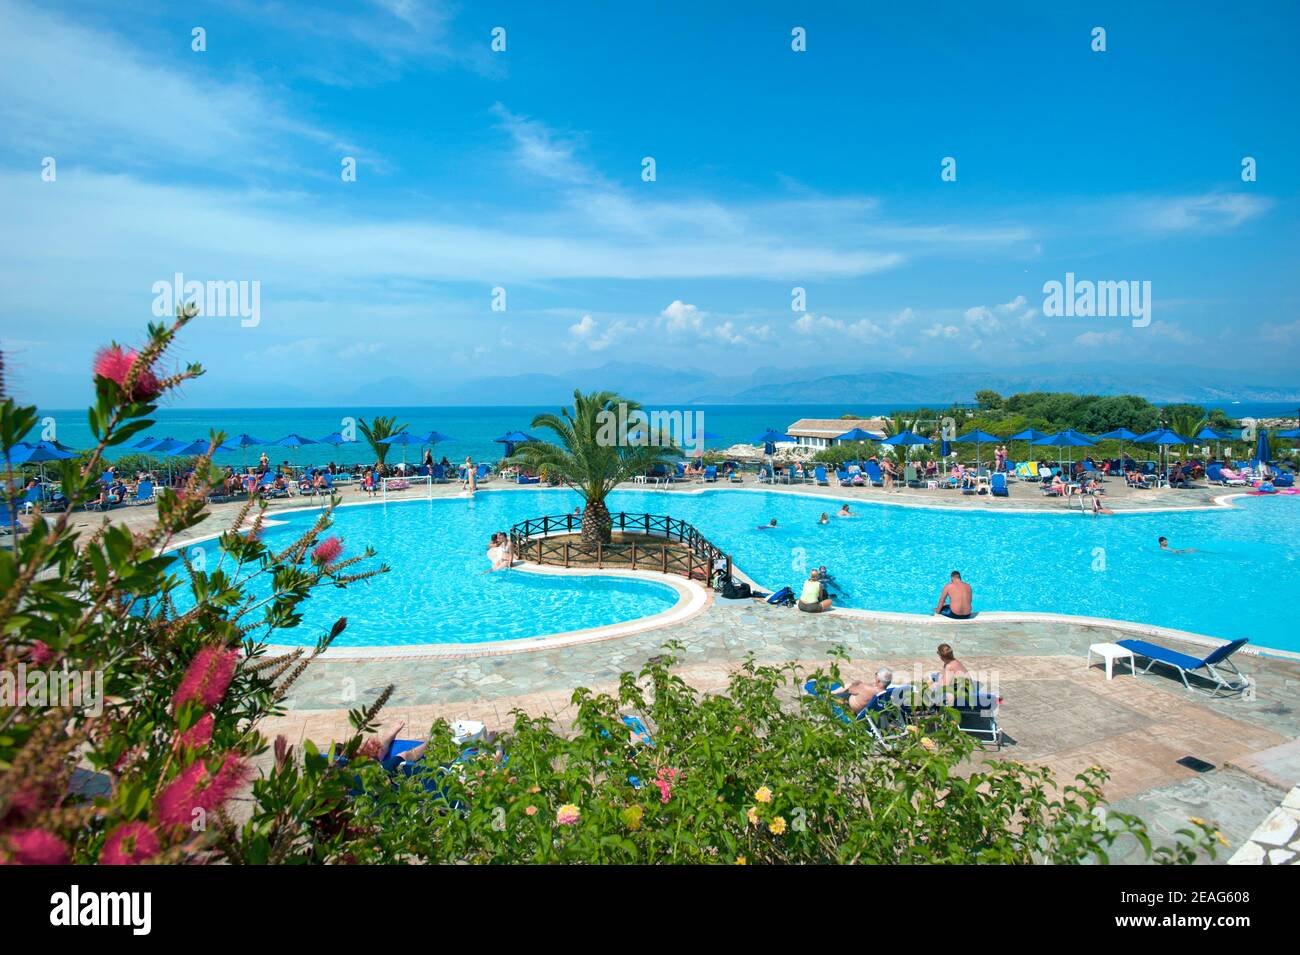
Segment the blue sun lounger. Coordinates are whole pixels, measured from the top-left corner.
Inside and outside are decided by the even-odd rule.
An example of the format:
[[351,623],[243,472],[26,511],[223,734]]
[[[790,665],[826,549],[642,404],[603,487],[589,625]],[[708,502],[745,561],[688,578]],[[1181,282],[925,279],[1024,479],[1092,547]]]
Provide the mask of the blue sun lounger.
[[[1241,692],[1249,686],[1251,681],[1241,673],[1229,658],[1249,641],[1245,637],[1220,646],[1203,658],[1197,658],[1165,647],[1140,640],[1117,640],[1118,645],[1130,651],[1137,657],[1147,657],[1148,663],[1140,672],[1145,674],[1157,663],[1173,668],[1177,671],[1187,689],[1194,689],[1188,681],[1188,674],[1193,674],[1202,679],[1212,681],[1214,685],[1208,692],[1213,696]],[[1227,675],[1220,673],[1216,666],[1227,670]]]

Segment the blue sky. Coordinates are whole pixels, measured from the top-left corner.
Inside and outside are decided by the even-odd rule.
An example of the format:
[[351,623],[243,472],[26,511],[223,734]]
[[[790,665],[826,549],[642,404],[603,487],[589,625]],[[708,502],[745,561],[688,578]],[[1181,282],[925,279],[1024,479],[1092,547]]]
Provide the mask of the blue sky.
[[[105,340],[137,341],[154,299],[153,283],[173,278],[261,283],[259,323],[209,315],[197,320],[176,358],[202,360],[210,375],[189,389],[195,404],[275,402],[276,382],[346,391],[389,376],[446,383],[539,369],[564,372],[618,360],[721,369],[769,365],[867,370],[1159,361],[1219,369],[1225,377],[1294,378],[1300,331],[1297,268],[1300,78],[1292,47],[1300,23],[1295,4],[1129,3],[745,3],[564,4],[367,0],[346,3],[98,4],[0,0],[0,326],[12,391],[50,407],[82,403],[91,353]],[[1044,282],[1079,279],[1152,282],[1152,322],[1043,316]],[[1257,159],[1258,182],[1241,181],[1244,156]],[[357,182],[341,181],[342,158],[356,158]],[[940,181],[943,157],[956,159],[957,181]],[[793,287],[807,289],[807,311],[791,311]],[[791,51],[792,28],[806,29],[807,51]],[[191,51],[192,28],[206,30],[206,52]],[[493,287],[506,289],[506,311],[491,311]],[[1106,52],[1089,48],[1096,26],[1106,28]],[[655,158],[657,181],[641,180],[644,156]],[[506,51],[489,48],[496,26],[506,29]],[[55,181],[41,179],[44,157],[56,159]]]

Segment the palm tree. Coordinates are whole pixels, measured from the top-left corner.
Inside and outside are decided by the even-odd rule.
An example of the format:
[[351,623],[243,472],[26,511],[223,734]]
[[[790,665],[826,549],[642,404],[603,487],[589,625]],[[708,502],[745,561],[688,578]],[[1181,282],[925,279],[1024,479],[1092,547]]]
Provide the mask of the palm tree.
[[378,462],[382,466],[391,445],[381,440],[392,437],[406,430],[410,424],[395,425],[396,420],[395,416],[383,417],[377,415],[369,426],[364,420],[358,421],[358,428],[372,448]]
[[640,409],[640,405],[607,391],[585,394],[575,389],[573,408],[562,408],[560,414],[540,414],[533,419],[531,428],[550,430],[558,440],[554,443],[537,441],[520,444],[508,462],[540,474],[551,475],[579,493],[585,501],[581,526],[581,539],[586,543],[609,543],[612,535],[612,522],[604,500],[617,484],[644,473],[655,465],[668,463],[680,454],[680,449],[664,442],[664,435],[651,435],[657,443],[630,443],[627,432],[641,430],[635,423],[621,433],[618,414],[621,405],[629,413]]

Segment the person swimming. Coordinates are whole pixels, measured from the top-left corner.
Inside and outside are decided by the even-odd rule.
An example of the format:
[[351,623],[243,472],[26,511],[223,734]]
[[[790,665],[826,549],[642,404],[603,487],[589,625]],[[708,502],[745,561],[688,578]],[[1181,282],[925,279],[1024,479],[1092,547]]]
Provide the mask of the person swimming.
[[818,523],[821,525],[825,525],[829,524],[829,515],[824,511],[820,516]]
[[776,518],[772,518],[768,525],[761,525],[756,528],[761,530],[766,529],[774,529],[778,526],[778,522]]
[[850,517],[854,516],[851,511],[849,506],[846,502],[837,513],[836,517]]
[[1166,537],[1162,536],[1158,538],[1159,548],[1163,551],[1176,554],[1184,554],[1195,553],[1195,550],[1190,548],[1182,549],[1171,548]]

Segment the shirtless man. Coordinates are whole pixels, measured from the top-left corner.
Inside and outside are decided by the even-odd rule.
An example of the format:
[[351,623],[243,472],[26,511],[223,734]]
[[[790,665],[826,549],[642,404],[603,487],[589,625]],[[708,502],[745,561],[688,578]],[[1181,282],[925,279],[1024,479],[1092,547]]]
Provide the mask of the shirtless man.
[[941,592],[938,604],[933,612],[937,615],[941,615],[954,619],[969,619],[972,615],[972,589],[969,584],[963,581],[959,571],[954,570],[951,574],[949,583],[945,585]]
[[1161,550],[1171,553],[1180,554],[1194,553],[1195,549],[1179,549],[1171,548],[1166,537],[1162,536],[1158,538],[1158,543]]
[[876,672],[873,683],[855,682],[845,688],[850,706],[855,715],[862,711],[875,697],[888,690],[893,680],[893,672],[889,669],[883,667]]

